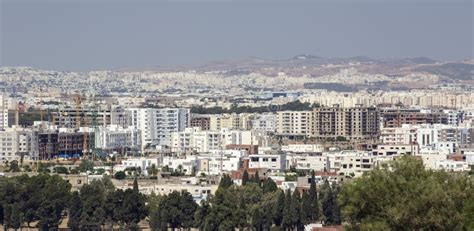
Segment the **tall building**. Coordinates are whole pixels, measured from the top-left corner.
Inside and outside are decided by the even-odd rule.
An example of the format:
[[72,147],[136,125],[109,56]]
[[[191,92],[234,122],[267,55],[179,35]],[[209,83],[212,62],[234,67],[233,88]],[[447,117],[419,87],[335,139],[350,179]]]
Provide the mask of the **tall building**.
[[69,128],[74,128],[78,126],[105,126],[113,124],[118,125],[125,126],[129,123],[128,120],[128,116],[123,108],[118,108],[82,108],[78,109],[72,108],[62,108],[58,111],[53,113],[54,124],[60,127]]
[[23,159],[36,159],[37,155],[36,140],[34,131],[26,128],[14,127],[12,128],[8,128],[4,131],[0,131],[0,161],[11,161],[15,160],[19,161],[23,156]]
[[210,118],[209,116],[197,115],[192,115],[190,121],[190,127],[198,127],[202,129],[203,130],[210,130]]
[[3,129],[8,128],[9,121],[8,120],[8,113],[9,109],[16,109],[16,103],[15,103],[13,98],[8,97],[5,93],[1,93],[3,94],[0,94],[0,130],[5,130]]
[[277,115],[275,114],[261,114],[251,121],[252,125],[252,130],[268,133],[272,133],[276,131],[277,125]]
[[190,125],[190,110],[183,108],[162,108],[158,109],[152,108],[130,108],[132,109],[127,109],[129,113],[130,121],[129,125],[133,126],[141,131],[141,135],[142,151],[147,145],[171,146],[171,136],[172,132],[177,132],[184,131],[184,129]]
[[116,125],[111,125],[106,127],[99,127],[96,133],[95,140],[96,148],[99,148],[103,151],[109,152],[116,151],[119,153],[122,153],[127,150],[137,149],[141,148],[140,134],[140,130],[132,126],[126,128]]
[[414,125],[421,124],[448,124],[448,115],[442,111],[425,110],[415,109],[384,109],[380,111],[383,121],[383,127],[400,127],[404,124],[410,124]]
[[313,111],[279,111],[277,114],[277,123],[276,130],[279,135],[290,136],[311,136],[312,124]]
[[315,108],[313,112],[313,131],[312,136],[321,139],[335,139],[338,137],[344,137],[348,140],[359,140],[376,139],[379,134],[379,116],[377,108],[373,107],[351,107],[347,108],[335,106],[336,107],[327,107]]

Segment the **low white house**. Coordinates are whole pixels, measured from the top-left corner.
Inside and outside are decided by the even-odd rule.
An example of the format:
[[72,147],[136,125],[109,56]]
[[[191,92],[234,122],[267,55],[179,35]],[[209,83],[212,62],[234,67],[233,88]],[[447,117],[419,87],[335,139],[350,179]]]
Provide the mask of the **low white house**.
[[121,164],[114,166],[114,171],[123,171],[128,168],[134,167],[136,168],[140,168],[143,174],[148,175],[148,170],[153,165],[157,168],[159,168],[159,162],[158,158],[147,158],[141,157],[143,158],[132,158],[124,160],[122,160]]
[[439,170],[444,170],[450,172],[456,172],[469,171],[470,169],[470,168],[467,162],[462,161],[446,160],[441,160],[436,162],[436,169]]
[[268,169],[273,172],[281,172],[285,170],[286,170],[286,155],[287,154],[284,153],[280,154],[257,154],[249,155],[249,168],[263,168]]

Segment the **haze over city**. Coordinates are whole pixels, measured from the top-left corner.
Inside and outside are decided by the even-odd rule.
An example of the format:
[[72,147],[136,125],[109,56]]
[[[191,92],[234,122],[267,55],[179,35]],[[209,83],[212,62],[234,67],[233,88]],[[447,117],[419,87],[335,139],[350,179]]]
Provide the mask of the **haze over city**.
[[473,59],[473,4],[471,0],[399,1],[392,0],[378,1],[367,0],[357,1],[340,0],[336,1],[319,0],[315,1],[213,1],[107,1],[63,1],[1,0],[0,30],[1,36],[0,66],[29,66],[42,69],[79,71],[136,68],[168,67],[205,64],[212,61],[235,60],[251,57],[270,59],[287,59],[300,54],[306,54],[325,57],[343,57],[366,56],[373,58],[397,58],[426,57],[438,60],[448,60]]
[[0,0],[0,230],[107,230],[298,231],[393,230],[474,230],[474,100],[473,1],[463,0],[307,0],[221,0],[117,0]]

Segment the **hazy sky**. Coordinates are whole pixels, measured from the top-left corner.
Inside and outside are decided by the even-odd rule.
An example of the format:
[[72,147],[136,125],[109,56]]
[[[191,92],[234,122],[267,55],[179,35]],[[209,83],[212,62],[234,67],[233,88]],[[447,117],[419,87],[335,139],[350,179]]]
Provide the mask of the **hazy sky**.
[[236,59],[252,56],[276,59],[288,58],[298,54],[308,54],[331,57],[345,57],[362,55],[379,58],[407,57],[422,56],[445,60],[473,58],[473,0],[333,0],[293,1],[247,0],[241,1],[221,0],[202,1],[192,0],[163,1],[61,0],[1,0],[0,66],[31,66],[39,68],[62,70],[90,70],[196,64],[217,60]]

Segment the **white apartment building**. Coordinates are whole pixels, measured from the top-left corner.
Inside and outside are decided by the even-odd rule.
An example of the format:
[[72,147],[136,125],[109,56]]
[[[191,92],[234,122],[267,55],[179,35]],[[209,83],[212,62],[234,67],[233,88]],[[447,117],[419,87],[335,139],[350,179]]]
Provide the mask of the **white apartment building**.
[[383,144],[392,145],[396,145],[411,144],[416,143],[417,133],[417,128],[413,126],[411,126],[407,124],[403,124],[402,127],[386,128],[382,128],[381,130],[380,139]]
[[287,158],[285,153],[280,153],[282,154],[257,154],[249,155],[249,168],[261,168],[270,170],[272,172],[282,172],[282,171],[286,170],[287,166],[286,165],[286,158]]
[[133,108],[127,109],[130,114],[130,125],[135,127],[141,131],[142,150],[148,145],[160,145],[171,146],[171,136],[172,132],[176,132],[183,131],[190,123],[190,110],[182,108],[162,108],[158,109],[152,108]]
[[277,111],[277,127],[276,129],[278,134],[285,135],[294,135],[309,136],[311,135],[313,118],[312,120],[313,112],[311,111]]
[[208,154],[202,154],[198,155],[199,163],[198,170],[198,174],[203,173],[207,175],[220,175],[223,173],[228,173],[232,171],[236,171],[240,169],[241,165],[242,158],[246,155],[246,151],[236,150],[223,150],[221,151],[214,151]]
[[6,130],[0,132],[0,161],[11,161],[15,160],[19,161],[22,155],[25,160],[30,159],[36,159],[38,156],[38,150],[37,143],[34,132],[24,128],[14,127],[12,128],[6,128]]
[[140,131],[136,127],[132,126],[126,128],[116,125],[111,125],[104,127],[98,127],[98,131],[96,132],[95,141],[96,147],[101,149],[108,150],[115,150],[124,148],[137,149],[141,149],[141,135]]
[[328,157],[324,155],[317,155],[297,154],[288,154],[287,157],[287,166],[293,166],[298,170],[305,170],[324,171],[328,170],[329,162]]
[[311,153],[322,152],[324,151],[324,147],[322,145],[318,144],[288,144],[290,145],[285,145],[281,147],[282,151],[297,153]]
[[187,156],[177,157],[166,156],[161,159],[163,160],[160,166],[161,167],[169,166],[167,167],[172,171],[181,171],[186,175],[191,175],[194,171],[194,173],[197,172],[199,164],[198,156],[196,155],[185,155]]
[[263,114],[259,115],[254,119],[251,122],[252,126],[252,130],[257,131],[268,133],[271,133],[276,132],[277,128],[277,118],[278,118],[276,114],[272,114],[268,113],[269,114]]
[[232,114],[221,114],[209,115],[210,121],[210,130],[213,131],[218,131],[224,129],[241,130],[246,130],[250,129],[251,125],[251,122],[254,116],[253,114],[244,113],[238,114],[234,113]]
[[208,152],[211,150],[215,150],[220,149],[221,141],[221,133],[214,131],[204,131],[198,127],[191,128],[185,128],[185,130],[180,132],[173,132],[171,135],[171,151],[179,153],[194,152]]
[[365,172],[371,171],[377,163],[377,158],[365,152],[355,151],[341,151],[343,152],[332,153],[328,153],[327,156],[330,164],[329,171],[336,172],[339,174],[350,175],[356,177],[360,176]]
[[415,155],[419,153],[419,146],[416,144],[397,144],[393,145],[387,144],[378,144],[376,149],[373,151],[373,155],[378,156],[384,156],[405,155]]
[[0,95],[0,130],[3,130],[7,128],[8,126],[9,121],[8,120],[8,110],[11,109],[16,109],[16,104],[15,99],[8,97],[7,94],[3,93],[1,94]]
[[146,158],[143,157],[139,158],[131,158],[124,160],[123,159],[120,165],[118,165],[114,166],[114,170],[117,171],[123,171],[128,168],[134,167],[136,168],[140,168],[143,174],[147,175],[149,174],[148,169],[154,165],[158,170],[159,168],[159,162],[158,158]]

